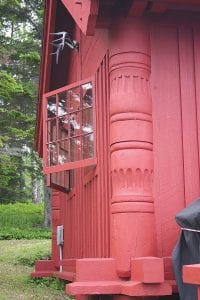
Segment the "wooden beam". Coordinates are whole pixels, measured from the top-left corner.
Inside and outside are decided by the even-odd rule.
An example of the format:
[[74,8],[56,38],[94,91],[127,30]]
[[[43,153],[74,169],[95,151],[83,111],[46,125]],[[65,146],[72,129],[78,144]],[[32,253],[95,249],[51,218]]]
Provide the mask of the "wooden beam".
[[150,11],[154,13],[163,13],[165,12],[167,8],[167,4],[166,3],[162,3],[156,2],[154,3],[153,3],[151,8]]
[[133,0],[131,6],[130,4],[129,12],[129,16],[135,16],[133,17],[141,16],[144,12],[145,9],[147,5],[147,1],[145,0]]
[[96,24],[96,19],[98,14],[99,6],[99,0],[85,0],[75,1],[65,0],[61,0],[64,5],[67,9],[81,30],[85,35],[94,35],[94,32]]
[[162,3],[167,5],[168,4],[192,4],[190,5],[200,4],[200,0],[153,0],[154,3],[158,3],[160,4]]

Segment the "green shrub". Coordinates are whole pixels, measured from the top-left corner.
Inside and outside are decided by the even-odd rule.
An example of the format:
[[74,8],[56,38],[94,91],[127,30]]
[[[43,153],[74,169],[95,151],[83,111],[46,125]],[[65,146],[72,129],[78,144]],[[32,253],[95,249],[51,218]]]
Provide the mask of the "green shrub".
[[29,278],[28,281],[29,284],[37,285],[41,287],[46,287],[51,288],[55,290],[59,290],[62,291],[66,288],[65,287],[66,282],[63,280],[56,278]]
[[3,226],[8,226],[13,227],[13,225],[18,227],[19,228],[24,228],[24,226],[27,226],[32,227],[41,225],[43,222],[43,216],[44,208],[43,204],[40,204],[36,205],[32,203],[18,203],[14,204],[1,204],[0,207],[0,225]]
[[50,239],[51,237],[51,231],[47,229],[43,228],[39,229],[28,229],[10,228],[0,228],[0,240],[6,240],[17,239],[15,240],[26,239],[30,240],[33,239]]
[[43,220],[44,208],[43,204],[36,205],[32,203],[17,203],[15,204],[11,204],[3,205],[5,204],[0,205],[0,240],[21,239],[47,239],[51,238],[51,231],[48,229],[43,227]]

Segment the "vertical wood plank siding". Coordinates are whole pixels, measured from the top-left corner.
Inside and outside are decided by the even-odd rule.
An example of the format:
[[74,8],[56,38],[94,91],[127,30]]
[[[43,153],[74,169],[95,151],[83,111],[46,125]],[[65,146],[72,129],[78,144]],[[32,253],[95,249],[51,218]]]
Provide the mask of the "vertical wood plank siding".
[[[199,93],[200,79],[199,74],[200,70],[199,55],[200,49],[199,26],[199,20],[181,17],[175,19],[174,22],[166,20],[159,20],[160,25],[152,28],[152,70],[151,84],[153,104],[154,150],[154,162],[155,166],[154,183],[155,208],[157,224],[159,255],[165,257],[170,255],[178,237],[179,231],[175,221],[175,215],[187,205],[196,199],[200,194],[200,178],[199,173],[200,167],[199,163],[200,131],[200,91]],[[171,232],[175,232],[172,236]]]
[[110,249],[109,250],[110,238],[109,207],[110,192],[109,179],[108,138],[108,128],[109,124],[108,119],[109,114],[108,95],[108,81],[107,77],[108,63],[108,58],[106,54],[98,69],[95,78],[96,82],[95,93],[96,136],[97,152],[98,165],[96,167],[92,167],[85,169],[81,169],[75,170],[75,187],[69,197],[61,193],[62,204],[65,242],[64,249],[64,258],[67,259],[71,258],[94,257],[109,257]]

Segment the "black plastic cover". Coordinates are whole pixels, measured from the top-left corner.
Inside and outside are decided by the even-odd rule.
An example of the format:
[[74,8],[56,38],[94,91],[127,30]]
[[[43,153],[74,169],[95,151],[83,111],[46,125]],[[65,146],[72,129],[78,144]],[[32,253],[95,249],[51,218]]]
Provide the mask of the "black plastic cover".
[[195,285],[183,283],[182,276],[182,269],[183,265],[187,265],[200,263],[200,232],[196,232],[185,230],[183,229],[191,229],[200,231],[200,198],[184,209],[176,215],[176,221],[181,228],[182,228],[182,232],[180,237],[173,251],[172,258],[176,281],[178,287],[180,298],[182,300],[197,300],[197,288]]

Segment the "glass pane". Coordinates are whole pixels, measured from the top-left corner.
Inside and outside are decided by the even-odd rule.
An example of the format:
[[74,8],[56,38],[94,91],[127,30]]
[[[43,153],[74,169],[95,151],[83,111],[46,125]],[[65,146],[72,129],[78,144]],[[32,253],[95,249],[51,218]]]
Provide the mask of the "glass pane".
[[65,139],[69,137],[69,127],[68,116],[66,115],[64,116],[59,118],[59,139]]
[[69,161],[69,155],[68,151],[69,147],[68,148],[69,140],[65,140],[63,141],[62,141],[58,143],[59,145],[59,149],[58,164],[62,165],[63,164]]
[[90,82],[85,84],[84,84],[81,86],[82,90],[83,104],[83,108],[87,108],[92,106],[93,99],[92,98],[92,83]]
[[55,188],[56,189],[64,192],[68,192],[73,188],[74,184],[74,171],[70,170],[69,171],[65,171],[53,173],[50,176],[50,183],[51,187]]
[[58,116],[60,116],[60,117],[65,115],[67,112],[67,93],[65,92],[58,94]]
[[47,116],[48,118],[52,118],[56,116],[56,96],[50,96],[52,97],[48,97],[47,100]]
[[59,173],[53,173],[49,175],[51,176],[50,180],[51,178],[51,183],[56,184],[57,184],[58,180]]
[[70,135],[71,137],[79,135],[81,133],[80,131],[81,127],[80,123],[81,125],[81,121],[80,118],[81,114],[79,113],[72,113],[74,114],[70,114]]
[[48,166],[52,166],[57,164],[57,147],[55,143],[53,144],[49,144],[47,147],[47,164]]
[[61,185],[63,186],[68,190],[70,190],[70,171],[61,172],[63,173],[61,180]]
[[83,159],[90,158],[92,158],[94,155],[94,137],[93,133],[91,134],[89,134],[85,136],[83,136]]
[[[79,161],[83,159],[93,158],[94,154],[94,146],[93,109],[93,99],[92,82],[88,82],[67,90],[67,86],[65,91],[61,92],[47,98],[47,118],[45,116],[47,128],[47,140],[45,141],[47,148],[47,160],[48,166],[62,165],[69,162]],[[62,185],[65,181],[63,176],[67,176],[60,173],[55,176],[55,180],[62,181]]]
[[82,152],[81,137],[77,138],[74,138],[70,139],[70,155],[71,153],[70,160],[72,161],[76,161],[82,159]]
[[69,108],[69,112],[73,112],[79,110],[80,108],[80,87],[75,87],[77,88],[74,88],[68,91],[68,94],[70,103]]
[[92,133],[93,131],[93,113],[92,108],[88,108],[90,109],[84,109],[82,113],[82,133],[85,134]]
[[59,186],[63,188],[64,189],[69,191],[70,187],[70,171],[62,171],[64,172],[59,172],[51,174],[51,184]]
[[47,121],[47,140],[48,142],[52,142],[56,140],[56,119],[52,119],[52,120]]

